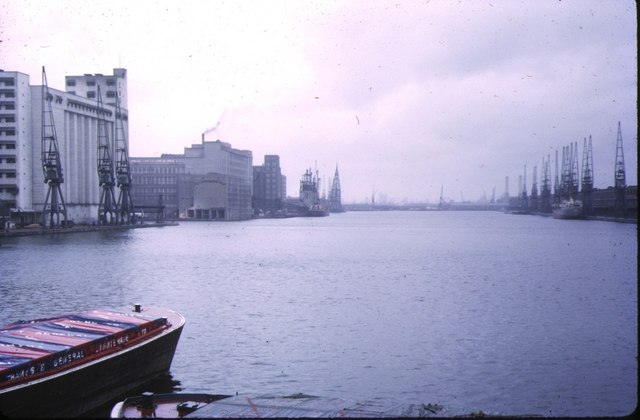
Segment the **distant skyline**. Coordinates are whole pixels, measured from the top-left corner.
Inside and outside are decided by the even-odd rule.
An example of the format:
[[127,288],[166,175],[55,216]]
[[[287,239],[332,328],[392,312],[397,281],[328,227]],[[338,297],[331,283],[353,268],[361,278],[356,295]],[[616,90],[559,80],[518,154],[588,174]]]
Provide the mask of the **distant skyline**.
[[622,126],[627,185],[637,185],[637,3],[630,0],[595,0],[409,1],[381,2],[359,1],[120,1],[100,2],[61,0],[50,2],[7,0],[0,3],[0,69],[30,74],[32,85],[40,84],[41,66],[46,66],[49,87],[64,90],[64,76],[88,73],[111,74],[113,68],[127,68],[130,156],[150,157],[183,152],[185,147],[200,143],[204,132],[207,141],[222,140],[237,149],[253,151],[253,165],[261,165],[266,154],[278,154],[289,194],[296,197],[300,178],[307,168],[319,169],[324,189],[339,166],[343,202],[364,202],[375,192],[377,202],[437,202],[442,188],[446,199],[474,201],[504,194],[505,176],[509,177],[509,193],[514,195],[525,166],[528,191],[537,166],[539,184],[542,159],[550,156],[553,180],[556,151],[577,141],[581,171],[584,138],[592,137],[595,188],[613,186],[618,120]]

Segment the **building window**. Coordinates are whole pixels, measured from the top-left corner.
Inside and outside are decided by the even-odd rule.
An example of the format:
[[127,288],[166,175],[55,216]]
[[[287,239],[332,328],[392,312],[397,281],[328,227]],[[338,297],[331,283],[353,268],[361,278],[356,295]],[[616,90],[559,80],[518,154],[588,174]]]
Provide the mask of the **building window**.
[[115,84],[115,79],[111,78],[110,78],[106,80],[106,85],[109,86],[114,86]]
[[115,98],[116,94],[115,96],[115,91],[107,91],[106,93],[106,97],[109,98]]
[[67,86],[76,86],[76,80],[74,79],[68,79],[66,83]]
[[87,86],[95,86],[96,83],[95,80],[90,79],[92,80],[87,80]]
[[96,96],[96,92],[94,91],[88,91],[87,94],[87,98],[95,98]]

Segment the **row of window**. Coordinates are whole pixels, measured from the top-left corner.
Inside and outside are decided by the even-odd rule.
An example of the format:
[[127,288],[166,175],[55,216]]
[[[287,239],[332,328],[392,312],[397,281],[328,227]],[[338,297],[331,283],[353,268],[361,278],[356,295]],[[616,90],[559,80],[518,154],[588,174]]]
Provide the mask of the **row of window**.
[[[76,86],[76,80],[74,79],[67,79],[66,81],[66,85],[69,86]],[[96,83],[95,79],[87,79],[86,81],[86,85],[89,86],[94,86],[97,84]],[[114,86],[115,84],[115,80],[114,78],[110,78],[106,80],[106,85],[109,86]]]
[[15,122],[15,116],[10,114],[11,115],[0,115],[0,122],[11,123]]
[[150,185],[171,184],[177,184],[177,177],[134,177],[133,180],[134,183],[140,185]]
[[4,149],[11,150],[16,149],[16,145],[14,144],[0,144],[0,149]]
[[[107,91],[106,93],[106,97],[109,98],[115,98],[116,96],[116,92],[114,91]],[[94,99],[92,98],[96,98],[96,91],[88,91],[87,94],[87,98]],[[69,93],[75,94],[75,92],[71,92]]]
[[4,78],[0,78],[0,86],[15,86],[15,80],[12,78],[2,77]]
[[7,136],[15,136],[15,129],[11,128],[6,128],[8,129],[0,129],[0,136],[4,135],[3,134]]
[[9,172],[7,173],[0,173],[0,177],[1,179],[4,175],[5,178],[16,178],[16,173],[14,172]]
[[175,195],[167,195],[170,194],[176,194],[177,192],[175,188],[147,188],[143,190],[135,190],[134,194],[136,197],[153,196],[157,198],[157,194],[163,194],[163,198],[167,199],[169,197],[178,197]]
[[15,110],[15,103],[11,102],[0,102],[0,110]]
[[170,174],[183,173],[177,169],[179,168],[173,167],[160,167],[160,168],[144,166],[136,166],[132,165],[131,168],[132,173],[155,173]]
[[0,98],[15,98],[15,92],[12,90],[0,90]]
[[15,157],[3,158],[0,157],[0,163],[3,163],[3,160],[6,163],[16,163],[16,159]]

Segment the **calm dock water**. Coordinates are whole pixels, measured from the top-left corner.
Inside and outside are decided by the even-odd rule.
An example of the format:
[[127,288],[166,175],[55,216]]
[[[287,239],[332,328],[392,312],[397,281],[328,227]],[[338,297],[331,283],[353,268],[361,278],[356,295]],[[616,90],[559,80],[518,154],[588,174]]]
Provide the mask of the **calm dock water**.
[[179,226],[2,239],[0,250],[0,323],[96,307],[116,307],[136,303],[169,307],[185,314],[187,321],[169,377],[155,383],[155,392],[170,390],[226,394],[287,395],[298,393],[334,398],[442,405],[444,416],[482,411],[495,414],[561,416],[619,416],[631,413],[638,403],[637,225],[595,221],[566,220],[488,212],[391,212],[350,212],[323,218],[262,219],[244,222],[182,222]]

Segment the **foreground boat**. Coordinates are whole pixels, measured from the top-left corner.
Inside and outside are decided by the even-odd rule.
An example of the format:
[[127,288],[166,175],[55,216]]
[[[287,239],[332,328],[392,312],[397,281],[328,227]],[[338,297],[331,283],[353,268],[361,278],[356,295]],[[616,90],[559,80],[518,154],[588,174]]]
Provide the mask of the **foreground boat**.
[[585,217],[583,204],[582,201],[570,199],[561,202],[558,206],[553,209],[553,217],[557,219],[581,219]]
[[81,415],[120,396],[169,370],[185,320],[181,315],[171,310],[159,308],[143,308],[136,304],[133,309],[109,310],[91,310],[48,318],[20,322],[0,327],[0,416],[19,417],[71,417]]

